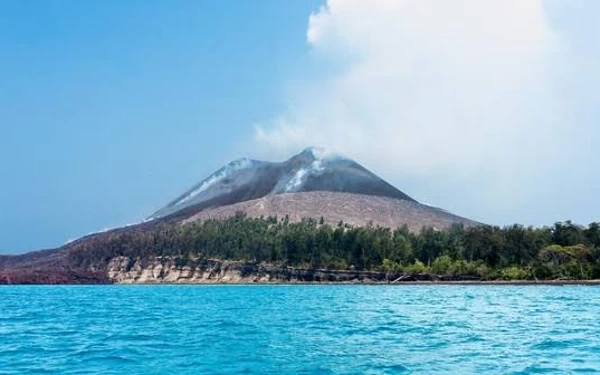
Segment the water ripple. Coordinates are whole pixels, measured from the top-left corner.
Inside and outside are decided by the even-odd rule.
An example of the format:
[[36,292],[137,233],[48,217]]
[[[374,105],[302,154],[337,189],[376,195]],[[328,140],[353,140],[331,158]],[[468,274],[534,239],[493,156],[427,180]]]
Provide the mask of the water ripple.
[[9,286],[0,288],[0,374],[205,374],[540,374],[600,374],[600,288],[585,287],[506,286],[500,287],[457,286],[213,286],[209,287],[195,286]]

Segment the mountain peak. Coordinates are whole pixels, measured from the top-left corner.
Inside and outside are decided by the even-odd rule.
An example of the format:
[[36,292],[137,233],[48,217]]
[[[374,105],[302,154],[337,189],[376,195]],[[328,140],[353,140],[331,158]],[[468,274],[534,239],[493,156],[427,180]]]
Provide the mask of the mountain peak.
[[310,146],[305,148],[302,152],[295,156],[301,156],[310,157],[315,160],[322,160],[338,158],[346,158],[329,148],[321,147]]
[[320,147],[308,147],[285,161],[277,163],[260,161],[244,158],[233,161],[215,172],[166,206],[154,213],[150,218],[158,218],[175,214],[185,215],[209,208],[222,206],[259,198],[269,195],[318,191],[341,192],[389,197],[409,201],[415,200],[363,167],[359,164],[328,149]]

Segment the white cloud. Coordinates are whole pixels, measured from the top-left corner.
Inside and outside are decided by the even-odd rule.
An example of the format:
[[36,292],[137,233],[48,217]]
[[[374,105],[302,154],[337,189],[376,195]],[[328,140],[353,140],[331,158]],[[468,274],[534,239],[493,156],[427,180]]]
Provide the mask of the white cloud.
[[[574,63],[569,36],[549,23],[547,4],[540,0],[465,0],[447,1],[425,0],[329,0],[326,5],[309,17],[307,40],[317,68],[322,70],[319,79],[310,79],[295,87],[289,99],[292,105],[274,121],[256,127],[256,140],[277,155],[293,153],[308,145],[325,146],[355,158],[416,197],[459,212],[492,222],[539,221],[537,217],[524,211],[537,209],[533,202],[546,203],[553,195],[567,192],[558,180],[574,165],[582,161],[580,132],[593,131],[591,123],[584,121],[574,125],[572,100],[565,100],[564,87],[569,85],[574,69],[583,65]],[[548,212],[547,222],[560,218],[561,212]]]

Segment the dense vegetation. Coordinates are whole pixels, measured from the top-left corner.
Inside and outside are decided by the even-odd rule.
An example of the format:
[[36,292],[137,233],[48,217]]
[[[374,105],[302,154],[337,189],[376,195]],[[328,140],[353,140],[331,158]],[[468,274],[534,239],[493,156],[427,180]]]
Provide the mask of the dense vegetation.
[[444,232],[425,227],[420,233],[410,233],[406,227],[393,230],[371,226],[354,228],[341,222],[336,226],[327,225],[321,220],[306,219],[298,223],[292,223],[286,218],[273,217],[256,219],[247,218],[241,213],[229,219],[221,221],[214,220],[184,225],[164,224],[152,230],[106,233],[94,240],[84,241],[70,249],[70,257],[73,264],[86,267],[100,267],[116,256],[141,257],[172,256],[184,263],[197,258],[214,258],[255,262],[267,262],[296,267],[340,269],[357,269],[470,276],[485,279],[549,279],[566,278],[585,279],[600,278],[600,223],[593,223],[584,228],[570,222],[558,223],[550,227],[536,228],[515,225],[507,227],[481,226],[467,228],[457,225]]

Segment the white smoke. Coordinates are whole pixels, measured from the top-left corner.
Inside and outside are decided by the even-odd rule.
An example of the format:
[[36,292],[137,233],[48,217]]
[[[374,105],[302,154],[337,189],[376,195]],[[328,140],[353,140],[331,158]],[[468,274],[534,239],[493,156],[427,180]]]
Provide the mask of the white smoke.
[[533,202],[544,204],[556,194],[566,194],[559,180],[574,165],[593,155],[577,152],[582,148],[581,132],[597,138],[598,134],[591,122],[573,123],[572,101],[566,100],[564,90],[571,82],[570,75],[576,66],[569,39],[550,24],[543,0],[465,0],[447,1],[425,0],[329,0],[327,4],[309,17],[307,39],[319,79],[307,79],[293,90],[290,107],[275,120],[256,127],[256,140],[277,155],[290,154],[310,145],[323,145],[354,158],[415,197],[478,219],[495,222],[549,222],[568,212],[568,206],[546,213],[551,217],[541,218],[526,210],[540,210]]
[[225,167],[223,169],[216,172],[203,181],[198,188],[194,189],[181,199],[174,204],[176,205],[180,205],[187,202],[192,199],[218,182],[224,179],[229,176],[233,172],[249,168],[252,166],[252,161],[247,158],[241,158],[243,159],[236,160],[230,163]]

